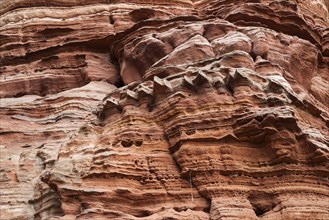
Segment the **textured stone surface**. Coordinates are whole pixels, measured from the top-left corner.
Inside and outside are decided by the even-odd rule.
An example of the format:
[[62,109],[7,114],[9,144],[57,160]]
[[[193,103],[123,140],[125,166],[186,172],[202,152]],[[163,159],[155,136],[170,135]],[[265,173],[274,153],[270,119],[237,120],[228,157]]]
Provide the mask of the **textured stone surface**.
[[329,30],[328,1],[314,0],[190,1],[186,0],[162,1],[110,1],[100,0],[68,1],[58,0],[50,1],[2,0],[0,11],[0,219],[228,219],[329,219]]

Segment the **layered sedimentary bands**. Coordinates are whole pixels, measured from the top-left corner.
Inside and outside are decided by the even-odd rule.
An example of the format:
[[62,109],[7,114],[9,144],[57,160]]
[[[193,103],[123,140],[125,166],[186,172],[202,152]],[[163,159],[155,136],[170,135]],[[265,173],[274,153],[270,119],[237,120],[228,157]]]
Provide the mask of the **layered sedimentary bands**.
[[199,1],[185,0],[136,0],[130,1],[112,0],[1,0],[0,5],[0,145],[1,162],[0,177],[0,219],[224,219],[285,219],[329,219],[329,29],[328,0],[203,0]]

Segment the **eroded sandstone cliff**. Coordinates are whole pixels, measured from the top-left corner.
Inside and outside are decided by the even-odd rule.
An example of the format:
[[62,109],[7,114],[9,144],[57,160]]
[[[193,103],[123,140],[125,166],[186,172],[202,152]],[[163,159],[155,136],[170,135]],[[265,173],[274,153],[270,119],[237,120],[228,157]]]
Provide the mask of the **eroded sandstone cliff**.
[[199,0],[163,0],[159,1],[143,0],[54,0],[50,1],[2,0],[0,10],[0,186],[0,219],[226,219],[329,219],[329,21],[327,0]]

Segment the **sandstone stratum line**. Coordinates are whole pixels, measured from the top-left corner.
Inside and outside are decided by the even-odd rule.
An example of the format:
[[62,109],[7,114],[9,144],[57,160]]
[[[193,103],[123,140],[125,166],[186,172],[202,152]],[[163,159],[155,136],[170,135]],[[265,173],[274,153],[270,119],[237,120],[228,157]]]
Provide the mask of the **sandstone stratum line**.
[[0,0],[0,220],[107,220],[329,220],[329,0],[87,0]]

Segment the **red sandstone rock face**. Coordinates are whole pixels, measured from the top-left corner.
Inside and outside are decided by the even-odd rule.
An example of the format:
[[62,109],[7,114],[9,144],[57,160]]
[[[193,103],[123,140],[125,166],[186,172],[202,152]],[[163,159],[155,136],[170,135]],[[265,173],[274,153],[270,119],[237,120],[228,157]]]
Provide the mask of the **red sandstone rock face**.
[[173,1],[73,1],[47,1],[3,0],[0,9],[0,165],[0,219],[263,219],[329,219],[329,32],[328,1],[312,0],[198,1],[177,0]]

